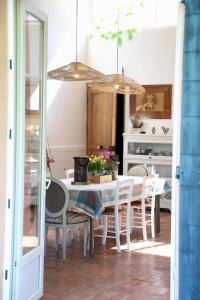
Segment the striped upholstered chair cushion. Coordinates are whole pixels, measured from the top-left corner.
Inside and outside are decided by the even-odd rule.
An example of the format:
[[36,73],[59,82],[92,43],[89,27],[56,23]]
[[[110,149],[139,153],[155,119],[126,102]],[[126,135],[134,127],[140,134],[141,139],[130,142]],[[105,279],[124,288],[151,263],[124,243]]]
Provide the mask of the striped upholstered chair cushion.
[[[66,211],[66,224],[74,224],[83,223],[89,220],[88,216],[86,215],[75,212]],[[46,217],[45,221],[46,223],[57,224],[62,224],[63,222],[62,216],[58,216],[60,217]]]

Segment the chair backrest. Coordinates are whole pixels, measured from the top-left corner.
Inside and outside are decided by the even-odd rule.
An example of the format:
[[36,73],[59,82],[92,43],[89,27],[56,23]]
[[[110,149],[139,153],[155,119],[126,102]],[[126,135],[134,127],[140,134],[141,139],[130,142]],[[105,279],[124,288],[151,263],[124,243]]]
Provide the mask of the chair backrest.
[[153,175],[151,176],[147,176],[143,177],[142,193],[142,197],[145,198],[155,196],[156,182],[156,178],[158,178],[158,176],[157,175]]
[[132,197],[133,187],[134,179],[127,179],[122,181],[118,180],[116,183],[116,189],[115,196],[116,204],[119,205],[125,203],[131,202]]
[[128,176],[139,176],[143,177],[144,176],[148,176],[148,172],[145,166],[143,165],[137,165],[129,169],[128,174]]
[[74,169],[70,169],[64,168],[65,177],[66,179],[74,177]]
[[46,193],[45,208],[46,216],[51,217],[58,217],[63,215],[64,216],[69,203],[69,193],[67,189],[62,182],[59,181],[54,178],[48,177],[46,180]]

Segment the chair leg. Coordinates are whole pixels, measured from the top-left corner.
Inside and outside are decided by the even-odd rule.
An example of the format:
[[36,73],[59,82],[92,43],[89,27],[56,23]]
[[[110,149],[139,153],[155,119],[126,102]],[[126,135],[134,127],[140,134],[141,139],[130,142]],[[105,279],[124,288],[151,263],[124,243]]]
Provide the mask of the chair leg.
[[48,227],[45,227],[45,234],[44,247],[44,254],[46,254],[47,245],[48,235]]
[[114,219],[115,225],[115,236],[116,240],[117,252],[121,252],[120,243],[120,238],[119,223],[119,215],[118,208],[119,207],[115,208],[115,221]]
[[67,259],[66,258],[66,229],[64,226],[63,231],[63,260]]
[[130,207],[130,234],[132,234],[133,228],[133,222],[134,208],[132,207]]
[[70,226],[70,239],[73,240],[74,238],[74,227],[72,226]]
[[59,248],[60,239],[59,228],[57,228],[55,229],[56,239],[56,252],[58,252]]
[[84,236],[83,251],[83,255],[86,256],[87,247],[88,237],[88,225],[84,224]]
[[102,219],[101,219],[103,223],[103,227],[104,225],[103,229],[103,233],[102,244],[105,245],[106,243],[107,236],[108,224],[108,220],[107,216],[102,216]]
[[145,212],[146,214],[145,210],[145,206],[142,202],[142,226],[143,236],[143,240],[145,240],[146,242],[147,238],[147,232],[146,225],[146,221]]
[[155,238],[155,221],[154,223],[155,215],[155,197],[152,197],[151,213],[151,228],[152,238]]
[[128,251],[130,248],[130,213],[131,215],[130,208],[130,203],[127,204],[126,220],[126,233],[127,247]]

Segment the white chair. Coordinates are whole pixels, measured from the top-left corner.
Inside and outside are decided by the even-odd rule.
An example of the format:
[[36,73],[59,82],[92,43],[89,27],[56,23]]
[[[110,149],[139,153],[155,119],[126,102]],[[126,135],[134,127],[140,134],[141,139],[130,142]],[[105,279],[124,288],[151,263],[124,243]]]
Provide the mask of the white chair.
[[65,178],[68,179],[69,178],[73,178],[74,176],[74,169],[67,169],[65,166],[64,168]]
[[67,211],[69,203],[69,192],[62,182],[50,177],[46,179],[46,198],[45,221],[45,231],[46,235],[45,240],[45,248],[47,241],[48,229],[54,229],[56,232],[56,250],[58,249],[59,229],[63,229],[63,234],[62,236],[63,240],[62,245],[63,243],[63,261],[66,257],[66,232],[68,228],[75,228],[80,225],[84,225],[84,243],[83,252],[84,256],[86,255],[87,243],[89,228],[89,218],[87,215],[76,212],[71,211]]
[[148,172],[145,166],[143,165],[135,165],[137,166],[132,166],[134,167],[130,168],[127,174],[129,176],[148,176]]
[[132,232],[132,228],[142,228],[143,235],[143,239],[147,241],[147,226],[151,226],[151,230],[152,238],[155,238],[155,228],[154,224],[155,212],[155,183],[157,176],[155,175],[153,176],[144,176],[143,178],[142,189],[142,193],[141,198],[131,202],[131,219],[130,223],[131,229],[130,231]]
[[[120,241],[120,235],[126,235],[127,244],[128,250],[130,246],[130,205],[133,187],[133,179],[128,179],[123,181],[117,181],[116,184],[115,194],[115,198],[113,202],[113,207],[108,207],[103,213],[101,219],[101,224],[94,227],[94,231],[99,230],[103,231],[102,234],[94,234],[94,237],[102,237],[102,243],[105,244],[107,238],[113,238],[116,240],[117,252],[121,252]],[[121,205],[126,203],[126,220],[125,224],[121,224],[121,214],[122,210]]]

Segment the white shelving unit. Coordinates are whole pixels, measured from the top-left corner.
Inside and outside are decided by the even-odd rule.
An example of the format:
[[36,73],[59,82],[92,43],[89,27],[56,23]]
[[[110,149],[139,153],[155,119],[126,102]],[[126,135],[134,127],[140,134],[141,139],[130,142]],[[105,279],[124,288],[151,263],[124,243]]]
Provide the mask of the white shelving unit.
[[[171,186],[172,162],[172,135],[164,135],[132,133],[123,133],[124,145],[123,168],[123,174],[127,175],[129,169],[134,166],[140,164],[146,165],[147,169],[151,170],[152,166],[154,167],[155,171],[160,177],[165,178]],[[171,209],[171,191],[161,198],[161,208]]]

